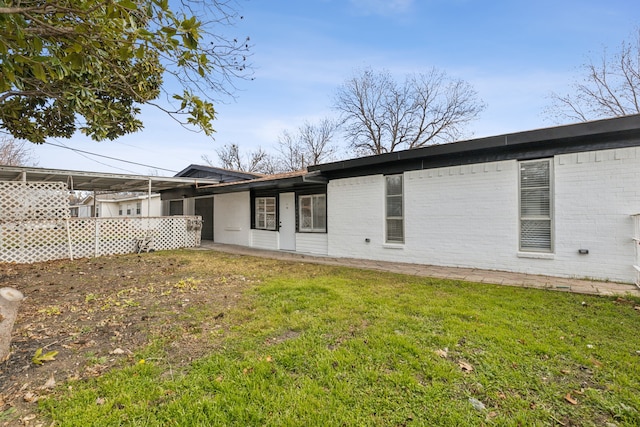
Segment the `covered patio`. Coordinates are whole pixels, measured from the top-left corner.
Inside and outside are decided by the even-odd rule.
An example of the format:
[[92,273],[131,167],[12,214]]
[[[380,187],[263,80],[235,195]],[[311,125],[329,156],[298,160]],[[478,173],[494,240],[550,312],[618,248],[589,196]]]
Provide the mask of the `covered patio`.
[[215,184],[217,180],[202,178],[170,177],[131,175],[24,167],[0,166],[0,262],[28,263],[56,259],[98,256],[148,250],[176,249],[182,247],[194,247],[200,245],[201,218],[197,216],[185,216],[90,218],[70,218],[69,195],[71,191],[85,191],[94,193],[141,192],[148,194],[148,204],[152,193],[165,190]]

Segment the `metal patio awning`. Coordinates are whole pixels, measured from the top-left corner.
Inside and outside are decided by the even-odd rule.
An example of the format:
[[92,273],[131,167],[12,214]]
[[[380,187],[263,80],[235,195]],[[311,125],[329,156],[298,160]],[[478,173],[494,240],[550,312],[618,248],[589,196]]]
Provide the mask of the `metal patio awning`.
[[179,177],[171,177],[119,174],[69,170],[49,169],[32,167],[0,166],[0,181],[50,182],[65,182],[69,190],[104,192],[155,192],[172,189],[196,186],[216,184],[220,181],[214,179]]

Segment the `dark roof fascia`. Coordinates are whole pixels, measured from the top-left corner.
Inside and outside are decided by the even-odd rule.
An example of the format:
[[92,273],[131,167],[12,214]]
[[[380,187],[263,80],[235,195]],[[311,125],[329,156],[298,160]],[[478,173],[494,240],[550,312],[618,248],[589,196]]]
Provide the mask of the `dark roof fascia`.
[[266,180],[241,181],[225,184],[217,184],[172,190],[161,192],[161,200],[169,200],[183,198],[199,197],[220,194],[224,194],[256,190],[294,190],[311,186],[317,186],[320,181],[309,181],[304,179],[302,175],[293,177],[268,179]]
[[303,187],[310,185],[317,185],[319,182],[306,181],[303,176],[294,176],[296,177],[280,178],[275,178],[272,180],[265,180],[246,182],[239,182],[228,185],[201,187],[196,190],[197,195],[214,194],[220,194],[256,190],[274,190],[293,189]]
[[219,179],[222,182],[227,182],[239,180],[247,180],[254,179],[264,176],[260,174],[241,171],[236,171],[227,169],[200,165],[192,164],[176,174],[175,177],[190,177],[193,172],[201,172],[205,175],[203,177]]
[[515,159],[522,160],[547,157],[562,154],[636,146],[640,146],[640,114],[624,117],[503,135],[390,153],[312,166],[308,168],[332,179],[353,176],[360,176],[379,173],[400,173],[405,171]]

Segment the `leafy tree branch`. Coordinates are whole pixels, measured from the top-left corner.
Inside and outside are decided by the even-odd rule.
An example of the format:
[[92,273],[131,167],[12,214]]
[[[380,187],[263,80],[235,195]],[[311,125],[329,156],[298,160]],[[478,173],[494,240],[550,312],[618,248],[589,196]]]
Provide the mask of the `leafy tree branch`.
[[[184,125],[212,136],[215,111],[213,104],[217,97],[233,94],[233,80],[250,77],[247,62],[250,47],[248,39],[228,38],[219,33],[221,26],[233,24],[239,17],[231,0],[187,0],[180,2],[177,11],[170,9],[168,0],[25,0],[4,2],[0,10],[0,127],[14,137],[40,143],[48,137],[70,137],[77,129],[96,140],[110,139],[141,130],[144,124],[138,118],[142,104],[161,105],[156,100],[165,92],[170,104],[161,109]],[[167,93],[164,88],[167,79],[182,88],[178,94]]]

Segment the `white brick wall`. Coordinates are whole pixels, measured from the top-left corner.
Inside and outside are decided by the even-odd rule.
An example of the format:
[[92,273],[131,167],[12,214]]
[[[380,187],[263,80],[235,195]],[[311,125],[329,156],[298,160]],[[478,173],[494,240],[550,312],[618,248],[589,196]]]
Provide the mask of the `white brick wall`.
[[[638,147],[557,156],[555,160],[555,182],[556,220],[555,224],[556,244],[554,272],[564,275],[571,275],[629,282],[634,281],[635,273],[632,265],[634,261],[633,226],[631,215],[640,211],[640,155]],[[577,254],[581,248],[590,250],[588,255]]]
[[[328,251],[329,256],[378,259],[386,259],[380,254],[384,238],[384,177],[380,175],[372,176],[334,180],[330,181],[327,188],[327,211]],[[366,238],[370,239],[370,243],[365,242]]]
[[[637,148],[611,150],[555,156],[554,162],[554,214],[555,252],[546,259],[528,257],[518,253],[518,161],[509,161],[408,172],[404,174],[405,196],[405,245],[385,245],[384,240],[384,179],[382,175],[334,180],[328,184],[328,255],[513,271],[572,277],[586,277],[632,282],[635,277],[633,268],[634,248],[632,241],[633,225],[629,215],[640,212],[640,155]],[[589,249],[589,255],[578,255],[578,249]]]
[[220,194],[214,196],[214,234],[215,242],[248,246],[250,245],[250,216],[251,212],[249,192],[242,192],[238,193]]

